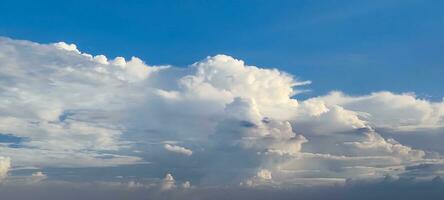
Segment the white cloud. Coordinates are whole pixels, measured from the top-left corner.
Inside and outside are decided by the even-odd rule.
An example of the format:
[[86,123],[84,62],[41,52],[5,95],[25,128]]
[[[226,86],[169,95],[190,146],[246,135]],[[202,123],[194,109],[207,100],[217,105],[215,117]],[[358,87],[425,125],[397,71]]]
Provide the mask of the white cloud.
[[10,158],[4,157],[0,157],[0,181],[7,177],[9,169],[10,169],[11,165],[11,163]]
[[54,43],[54,46],[61,49],[68,51],[72,51],[76,53],[80,54],[80,51],[78,50],[76,45],[74,44],[68,44],[64,42],[57,42],[59,43]]
[[37,183],[46,179],[47,179],[47,175],[40,171],[32,173],[31,178],[31,182],[33,183]]
[[191,182],[187,181],[185,181],[185,182],[181,184],[181,187],[184,189],[188,189],[192,187]]
[[189,156],[191,156],[193,154],[192,150],[179,146],[175,145],[165,144],[164,147],[166,150],[176,153],[183,154]]
[[272,176],[271,172],[265,169],[260,169],[262,170],[258,171],[257,176],[258,177],[262,179],[269,180],[273,179],[272,178]]
[[39,171],[34,173],[30,176],[35,177],[46,177],[46,176],[43,172]]
[[[435,129],[443,126],[444,103],[419,99],[410,94],[395,94],[388,92],[381,92],[363,96],[353,97],[337,92],[301,101],[293,97],[301,91],[296,87],[310,82],[296,80],[293,76],[275,69],[267,69],[246,65],[243,61],[224,55],[208,57],[185,68],[166,66],[150,66],[140,59],[133,56],[129,61],[120,56],[110,60],[103,55],[94,56],[81,52],[74,44],[58,43],[49,45],[0,38],[0,134],[9,134],[21,139],[16,149],[5,143],[0,144],[0,155],[12,157],[16,167],[99,167],[125,165],[152,162],[165,171],[172,166],[182,174],[191,174],[192,169],[202,169],[202,183],[213,182],[219,184],[252,181],[253,185],[268,184],[285,185],[307,180],[326,182],[343,181],[348,178],[382,176],[386,174],[401,174],[407,166],[442,162],[437,152],[431,160],[431,153],[405,145],[393,139],[385,138],[375,130],[387,128],[399,131],[421,128]],[[169,173],[162,182],[164,189],[176,187],[175,179]],[[165,150],[190,156],[185,158],[164,156]],[[165,145],[162,141],[177,141]],[[185,163],[181,159],[193,160]]]
[[171,174],[167,173],[169,174],[166,174],[164,179],[163,180],[161,184],[161,190],[164,191],[174,189],[176,186],[174,178]]
[[314,98],[322,101],[328,105],[338,105],[350,110],[361,113],[363,118],[373,125],[377,127],[391,128],[397,130],[410,130],[420,128],[438,128],[444,126],[444,102],[432,102],[415,97],[413,93],[396,94],[389,92],[378,92],[363,96],[348,96],[340,92],[333,92],[328,95],[322,97]]
[[266,169],[261,169],[259,170],[258,170],[256,175],[248,179],[240,184],[241,186],[245,186],[252,187],[268,185],[273,184],[272,181],[272,172]]
[[328,135],[332,133],[345,132],[358,129],[365,128],[369,128],[368,123],[360,118],[360,115],[356,112],[349,110],[337,105],[333,105],[327,106],[324,102],[316,100],[309,99],[301,103],[298,109],[299,116],[292,120],[293,125],[297,127],[302,132],[306,134]]

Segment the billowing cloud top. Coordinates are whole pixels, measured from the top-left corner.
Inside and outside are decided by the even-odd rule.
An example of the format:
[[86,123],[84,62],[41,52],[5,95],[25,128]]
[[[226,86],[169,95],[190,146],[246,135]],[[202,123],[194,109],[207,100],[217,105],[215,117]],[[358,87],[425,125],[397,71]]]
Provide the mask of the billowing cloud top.
[[[267,69],[246,65],[243,61],[224,55],[208,57],[185,68],[166,66],[150,66],[134,56],[129,60],[119,57],[110,60],[102,55],[93,56],[79,51],[75,45],[61,42],[53,44],[43,44],[0,38],[0,157],[0,178],[5,179],[11,164],[15,170],[34,168],[40,169],[59,168],[101,167],[154,164],[162,173],[150,178],[159,178],[171,170],[179,174],[184,188],[189,188],[191,179],[198,185],[285,186],[344,182],[348,179],[362,179],[380,177],[387,175],[398,176],[433,177],[441,174],[442,158],[438,149],[421,149],[403,144],[384,135],[395,134],[398,138],[414,133],[435,134],[444,126],[444,102],[433,102],[416,98],[413,93],[397,94],[386,92],[378,92],[363,96],[351,96],[338,92],[299,101],[294,96],[301,92],[297,86],[309,84],[309,81],[299,81],[291,75],[276,69]],[[164,190],[176,187],[176,180],[169,173],[160,185]],[[50,172],[44,174],[40,171],[33,176],[52,178]]]

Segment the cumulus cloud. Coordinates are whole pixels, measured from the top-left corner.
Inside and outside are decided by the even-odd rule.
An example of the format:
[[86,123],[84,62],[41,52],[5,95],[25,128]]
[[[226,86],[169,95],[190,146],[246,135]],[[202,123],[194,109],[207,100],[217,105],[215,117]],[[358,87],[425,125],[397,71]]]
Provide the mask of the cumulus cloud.
[[338,105],[350,110],[361,113],[361,117],[376,127],[387,128],[398,130],[408,130],[420,128],[438,128],[444,126],[444,102],[430,102],[424,99],[419,99],[412,93],[396,94],[384,91],[386,92],[378,92],[363,96],[349,96],[339,92],[333,92],[325,96],[314,98],[322,101],[328,105]]
[[192,150],[179,146],[175,145],[167,144],[165,144],[164,147],[167,151],[170,151],[176,153],[183,154],[189,156],[191,156],[193,152],[192,151]]
[[0,157],[0,181],[2,181],[8,174],[8,172],[11,166],[10,158]]
[[[121,57],[110,59],[103,55],[94,56],[80,51],[76,45],[63,43],[44,44],[0,38],[0,134],[9,134],[21,140],[14,143],[0,143],[0,156],[12,157],[14,166],[21,167],[62,168],[107,167],[152,163],[162,173],[174,169],[183,188],[190,188],[190,184],[183,180],[192,179],[201,185],[222,184],[245,185],[292,186],[300,184],[343,183],[349,179],[382,177],[388,174],[406,176],[410,166],[435,165],[442,163],[441,153],[418,149],[404,144],[396,139],[386,137],[378,131],[387,128],[399,132],[422,129],[435,130],[443,126],[444,104],[417,98],[412,94],[396,94],[388,92],[380,92],[362,96],[351,96],[338,92],[299,101],[296,95],[303,91],[298,88],[311,82],[298,80],[290,74],[274,69],[260,68],[226,55],[218,55],[209,57],[183,68],[168,66],[151,66],[135,56],[127,60]],[[171,174],[167,174],[161,185],[166,190],[177,188],[176,181]],[[171,152],[187,156],[170,156]],[[0,176],[8,171],[2,170]]]
[[176,186],[174,178],[171,174],[167,173],[161,184],[161,189],[162,191],[174,189]]
[[44,173],[40,171],[38,171],[31,174],[31,182],[33,183],[37,183],[42,181],[46,179],[47,179],[47,175]]

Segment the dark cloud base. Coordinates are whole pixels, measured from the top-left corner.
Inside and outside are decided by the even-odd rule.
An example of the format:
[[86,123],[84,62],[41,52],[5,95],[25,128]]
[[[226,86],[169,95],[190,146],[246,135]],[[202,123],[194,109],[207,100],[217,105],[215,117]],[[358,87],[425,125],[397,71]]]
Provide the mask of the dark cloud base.
[[389,178],[383,180],[370,182],[351,182],[344,185],[309,187],[303,186],[285,189],[269,188],[254,188],[226,187],[179,189],[164,191],[159,190],[159,188],[135,188],[112,185],[96,184],[80,184],[68,183],[58,184],[47,183],[38,185],[16,186],[6,185],[0,186],[1,199],[26,200],[42,199],[49,200],[63,199],[68,200],[88,199],[95,200],[174,200],[188,199],[199,200],[209,199],[220,200],[254,199],[259,200],[271,199],[276,200],[322,200],[326,199],[333,200],[357,200],[372,200],[415,199],[440,200],[444,199],[444,184],[441,178],[436,178],[430,181],[425,181],[419,182],[414,180],[404,179],[393,180]]

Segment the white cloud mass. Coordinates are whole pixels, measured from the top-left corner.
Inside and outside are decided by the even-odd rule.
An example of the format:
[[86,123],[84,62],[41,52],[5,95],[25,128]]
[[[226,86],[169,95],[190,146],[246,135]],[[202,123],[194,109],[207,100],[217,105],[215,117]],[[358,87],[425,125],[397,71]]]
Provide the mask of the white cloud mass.
[[[444,102],[433,102],[417,98],[412,93],[396,94],[389,92],[380,92],[362,96],[349,96],[340,92],[332,92],[328,95],[297,101],[298,86],[309,84],[309,81],[299,81],[291,75],[276,69],[267,69],[246,65],[243,61],[224,55],[208,57],[185,68],[166,66],[150,66],[134,56],[130,60],[120,57],[109,60],[103,55],[93,56],[79,51],[76,45],[61,42],[53,44],[42,44],[0,37],[0,134],[13,136],[22,139],[18,144],[0,143],[0,156],[10,157],[13,167],[100,167],[155,163],[165,171],[173,168],[185,177],[198,168],[200,177],[188,177],[203,185],[210,184],[282,185],[289,186],[308,183],[343,182],[348,179],[370,178],[406,174],[412,166],[438,165],[444,162],[439,152],[427,151],[404,145],[392,138],[385,138],[378,130],[385,129],[401,133],[421,129],[426,135],[429,130],[436,130],[444,126]],[[9,168],[9,159],[0,158],[0,177],[5,177]],[[175,187],[174,178],[168,174],[164,180],[164,190]],[[164,144],[164,141],[177,141],[181,146],[172,143]],[[427,176],[435,176],[440,174],[428,172]],[[167,152],[185,155],[181,157]],[[186,189],[191,186],[184,182]]]

